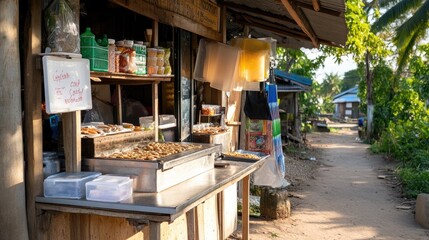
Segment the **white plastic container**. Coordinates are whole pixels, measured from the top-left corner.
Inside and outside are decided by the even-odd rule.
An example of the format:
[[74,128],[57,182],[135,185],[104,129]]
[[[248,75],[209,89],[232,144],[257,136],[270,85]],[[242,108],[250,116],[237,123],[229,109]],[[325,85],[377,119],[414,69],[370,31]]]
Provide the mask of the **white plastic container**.
[[121,176],[106,175],[102,175],[94,180],[86,183],[86,196],[87,200],[95,201],[112,202],[118,202],[122,201],[131,197],[133,192],[133,181],[129,177]]
[[44,196],[47,197],[60,198],[79,199],[85,197],[85,183],[90,181],[96,178],[102,174],[98,172],[80,172],[76,173],[66,172],[62,172],[57,174],[49,176],[44,181]]

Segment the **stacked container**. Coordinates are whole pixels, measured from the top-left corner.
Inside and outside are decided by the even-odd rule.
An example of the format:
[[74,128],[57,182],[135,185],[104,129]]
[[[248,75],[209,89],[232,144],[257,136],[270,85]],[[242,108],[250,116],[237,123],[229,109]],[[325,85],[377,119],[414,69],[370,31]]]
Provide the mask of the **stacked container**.
[[147,48],[147,73],[150,75],[157,74],[158,70],[157,61],[157,52],[158,52],[156,48]]
[[138,41],[134,43],[133,48],[135,50],[136,56],[136,71],[135,73],[139,75],[143,75],[147,73],[146,68],[146,46],[142,44],[144,43],[142,42]]
[[90,71],[97,71],[108,72],[108,58],[109,52],[107,47],[100,46],[95,39],[95,35],[92,33],[90,28],[86,28],[85,32],[81,34],[80,38],[81,50],[82,57],[89,59],[90,63]]

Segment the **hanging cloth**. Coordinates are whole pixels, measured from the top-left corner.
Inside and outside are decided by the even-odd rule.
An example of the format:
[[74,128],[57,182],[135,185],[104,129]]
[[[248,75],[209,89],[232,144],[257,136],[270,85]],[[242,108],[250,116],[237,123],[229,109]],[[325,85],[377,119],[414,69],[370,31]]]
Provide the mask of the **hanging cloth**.
[[253,120],[255,119],[260,120],[272,120],[272,119],[268,102],[268,95],[266,91],[246,91],[246,99],[244,107],[244,111],[247,117]]

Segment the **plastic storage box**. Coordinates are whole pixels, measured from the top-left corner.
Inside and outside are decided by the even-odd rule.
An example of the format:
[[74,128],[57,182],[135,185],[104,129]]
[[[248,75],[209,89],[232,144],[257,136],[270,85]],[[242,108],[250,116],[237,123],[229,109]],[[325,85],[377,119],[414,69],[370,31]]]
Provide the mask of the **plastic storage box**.
[[102,175],[94,180],[86,183],[86,196],[87,200],[97,201],[112,202],[118,202],[127,199],[131,197],[133,192],[133,181],[128,177],[122,176]]
[[48,177],[44,180],[44,196],[47,197],[63,198],[76,199],[85,198],[85,183],[90,181],[96,178],[102,174],[98,172],[80,172],[76,173],[66,172],[62,172]]
[[89,59],[90,63],[90,71],[97,71],[108,72],[108,47],[101,46],[97,43],[95,39],[95,35],[92,33],[90,28],[86,28],[85,32],[81,34],[80,39],[81,53],[83,58]]

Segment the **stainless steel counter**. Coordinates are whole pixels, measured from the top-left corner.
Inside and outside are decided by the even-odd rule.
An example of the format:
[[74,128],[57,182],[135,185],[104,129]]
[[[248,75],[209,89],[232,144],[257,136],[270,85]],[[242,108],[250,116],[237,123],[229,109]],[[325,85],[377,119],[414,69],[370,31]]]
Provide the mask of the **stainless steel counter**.
[[[225,168],[216,168],[212,169],[158,193],[134,193],[130,199],[117,203],[99,202],[84,200],[65,199],[40,197],[36,197],[36,208],[44,210],[52,210],[68,212],[89,213],[93,213],[101,215],[112,215],[108,212],[116,212],[117,215],[129,218],[134,218],[140,215],[157,215],[152,220],[158,216],[161,221],[165,220],[172,221],[182,214],[195,207],[212,196],[222,191],[227,187],[239,181],[248,176],[262,165],[265,159],[253,162],[246,162],[230,160],[224,160],[216,161],[216,163],[225,163],[230,164]],[[100,210],[98,213],[94,210]]]

